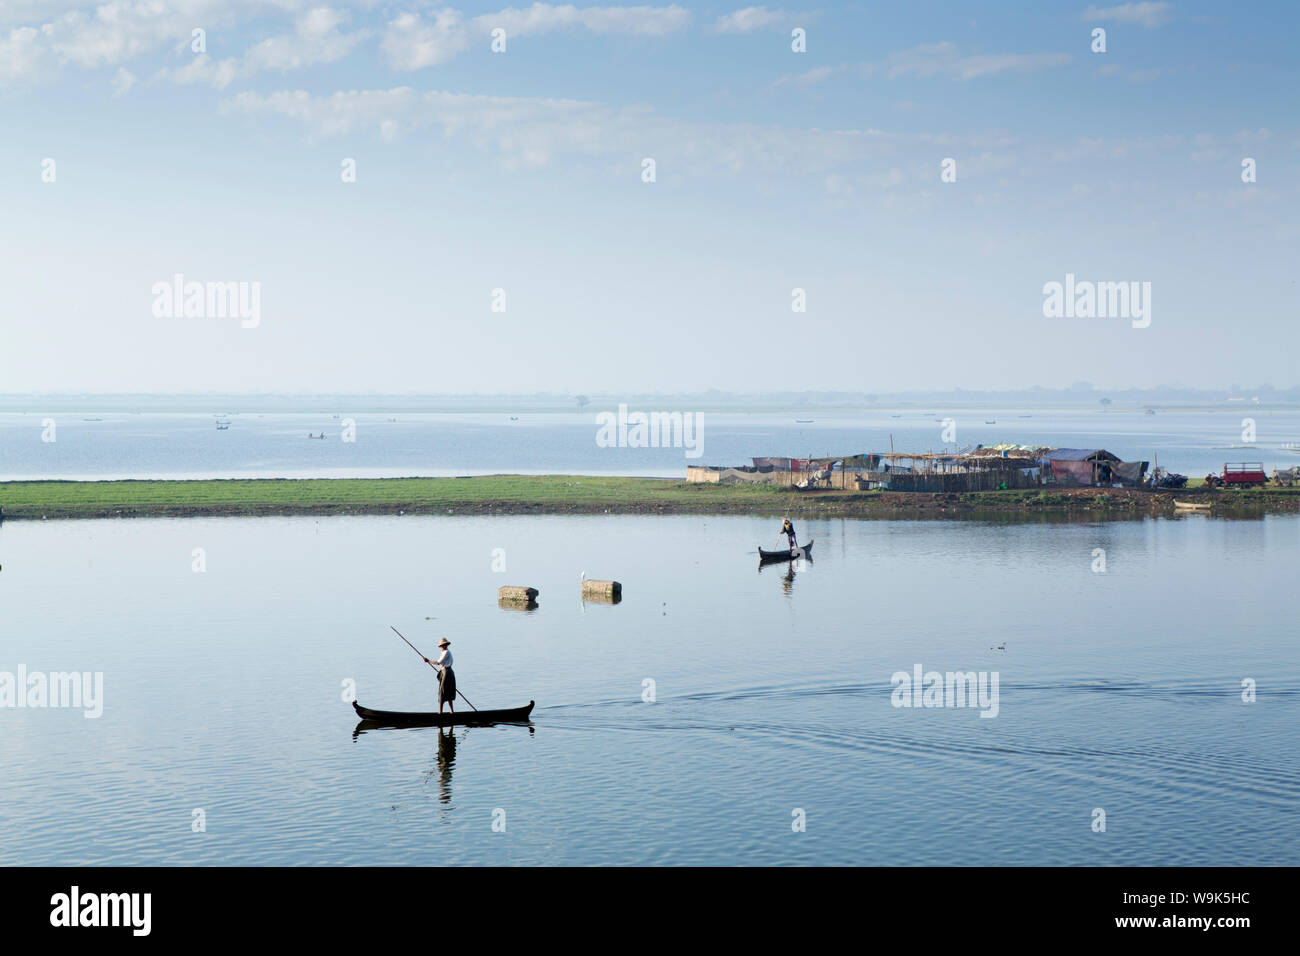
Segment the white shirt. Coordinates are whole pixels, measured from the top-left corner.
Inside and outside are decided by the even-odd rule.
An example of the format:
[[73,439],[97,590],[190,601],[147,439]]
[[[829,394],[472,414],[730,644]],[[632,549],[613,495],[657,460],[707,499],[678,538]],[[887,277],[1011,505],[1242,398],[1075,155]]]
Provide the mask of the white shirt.
[[444,648],[435,662],[438,666],[453,667],[453,658],[449,648]]

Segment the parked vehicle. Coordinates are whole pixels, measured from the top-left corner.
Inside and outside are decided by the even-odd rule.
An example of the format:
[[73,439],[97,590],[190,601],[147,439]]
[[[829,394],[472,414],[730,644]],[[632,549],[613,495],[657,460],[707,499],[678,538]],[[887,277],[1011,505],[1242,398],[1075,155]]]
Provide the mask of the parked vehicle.
[[1263,462],[1243,462],[1241,463],[1225,463],[1222,479],[1222,484],[1226,487],[1263,487],[1269,480],[1264,470]]

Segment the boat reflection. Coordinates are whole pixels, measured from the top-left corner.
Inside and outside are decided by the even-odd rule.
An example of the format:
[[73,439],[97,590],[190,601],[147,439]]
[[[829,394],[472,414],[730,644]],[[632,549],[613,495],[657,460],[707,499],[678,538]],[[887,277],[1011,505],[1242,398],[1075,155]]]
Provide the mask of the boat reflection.
[[508,710],[460,711],[454,715],[450,712],[419,713],[371,711],[354,703],[354,708],[366,715],[355,724],[352,735],[354,741],[364,733],[380,730],[415,730],[436,728],[441,731],[454,726],[462,727],[527,725],[531,737],[535,732],[535,727],[530,717],[534,704],[531,700],[527,707]]
[[[437,728],[438,735],[436,764],[425,773],[426,785],[436,774],[438,789],[438,802],[451,809],[452,794],[452,779],[457,757],[458,748],[463,741],[468,739],[470,732],[478,726],[495,726],[492,724],[464,726],[459,728],[460,738],[457,737],[457,730],[453,728]],[[396,725],[367,720],[363,720],[358,723],[353,732],[354,741],[362,734],[375,729],[393,729]],[[530,737],[535,735],[535,726],[530,720],[527,725]],[[407,726],[401,729],[418,729]]]
[[[366,733],[381,730],[404,730],[411,731],[437,729],[441,732],[450,729],[430,724],[393,722],[368,719],[362,719],[356,723],[352,733],[352,737],[354,741]],[[491,720],[475,723],[471,725],[461,724],[455,725],[463,728],[474,727],[492,727],[506,725],[522,725],[526,723],[530,736],[535,735],[535,725],[530,719],[526,721],[514,720]]]
[[[784,572],[780,577],[783,593],[788,596],[792,594],[794,581],[798,573],[810,568],[813,562],[811,557],[800,557],[779,566]],[[760,575],[767,569],[775,569],[775,565],[760,563],[758,570]]]
[[[457,742],[454,730],[440,728],[438,738],[437,765],[436,770],[438,777],[439,803],[449,804],[451,800],[451,791],[452,773],[456,758]],[[436,772],[431,770],[426,778]]]

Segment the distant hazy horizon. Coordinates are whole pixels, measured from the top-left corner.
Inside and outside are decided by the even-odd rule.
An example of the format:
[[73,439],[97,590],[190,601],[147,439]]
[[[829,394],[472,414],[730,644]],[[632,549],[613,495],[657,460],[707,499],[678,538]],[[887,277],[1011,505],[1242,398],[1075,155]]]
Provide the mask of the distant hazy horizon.
[[339,402],[368,403],[377,408],[407,407],[432,411],[513,408],[521,410],[594,413],[624,403],[657,404],[676,409],[718,407],[736,411],[807,407],[905,407],[917,404],[1034,407],[1111,405],[1116,411],[1154,406],[1183,406],[1267,407],[1300,405],[1300,385],[1285,389],[1264,385],[1223,388],[1155,387],[1147,389],[1104,390],[1078,383],[1066,388],[1039,387],[1010,390],[974,390],[958,389],[874,394],[848,390],[793,392],[732,392],[728,391],[589,393],[540,392],[522,393],[440,393],[355,391],[299,392],[94,392],[60,391],[0,393],[0,411],[19,411],[52,406],[81,409],[122,407],[137,403],[151,406],[154,411],[211,411],[220,409],[301,407],[306,410],[338,410]]

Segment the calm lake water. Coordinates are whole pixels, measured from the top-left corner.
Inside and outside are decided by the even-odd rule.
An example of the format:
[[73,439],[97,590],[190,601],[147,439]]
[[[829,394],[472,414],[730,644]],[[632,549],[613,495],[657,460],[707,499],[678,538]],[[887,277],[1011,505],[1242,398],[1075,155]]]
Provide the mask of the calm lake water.
[[[87,410],[73,413],[0,412],[0,479],[62,478],[389,477],[466,475],[502,472],[631,475],[684,477],[687,464],[749,464],[753,456],[822,456],[898,450],[920,452],[977,444],[1017,443],[1070,447],[1104,447],[1126,460],[1146,460],[1194,477],[1221,472],[1225,461],[1263,460],[1269,470],[1300,464],[1300,455],[1283,449],[1286,443],[1300,443],[1300,410],[1239,407],[1214,411],[1169,409],[1150,416],[1132,411],[991,409],[882,410],[866,414],[827,409],[754,414],[704,411],[699,435],[699,457],[687,458],[687,448],[600,447],[596,413],[394,413],[344,409],[338,414],[247,413],[224,416],[231,427],[218,431],[214,414],[104,411]],[[944,445],[944,417],[954,418],[956,444]],[[344,422],[355,425],[355,442],[342,441]],[[1254,441],[1243,440],[1245,418],[1254,421]],[[42,441],[49,419],[54,422],[53,441]]]
[[[0,864],[1300,864],[1300,664],[1292,598],[1300,553],[1300,517],[1232,521],[1199,517],[1085,524],[802,520],[800,535],[815,538],[815,564],[757,569],[755,546],[775,546],[775,522],[749,517],[443,517],[13,522],[0,524],[0,672],[102,671],[103,717],[88,720],[76,709],[0,709]],[[433,673],[387,628],[393,623],[428,654],[443,634],[452,639],[461,689],[480,709],[538,702],[531,726],[355,731],[344,683],[354,680],[361,703],[392,710],[433,708]],[[894,708],[890,675],[915,668],[998,673],[998,716],[984,719],[979,708]],[[622,580],[626,597],[617,607],[580,603],[579,575]],[[533,613],[499,609],[494,591],[505,583],[541,588]],[[1257,702],[1242,702],[1244,678],[1257,681]],[[204,548],[207,571],[193,572],[194,548]],[[1106,832],[1092,832],[1094,809],[1105,810]],[[205,812],[206,832],[191,832],[194,810]],[[806,832],[793,832],[795,810],[804,811]],[[499,547],[508,571],[491,570]]]

